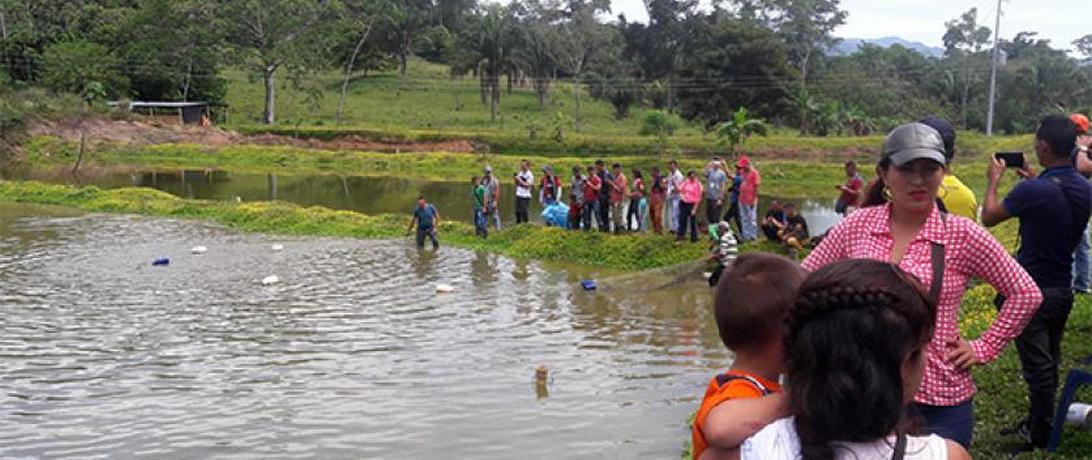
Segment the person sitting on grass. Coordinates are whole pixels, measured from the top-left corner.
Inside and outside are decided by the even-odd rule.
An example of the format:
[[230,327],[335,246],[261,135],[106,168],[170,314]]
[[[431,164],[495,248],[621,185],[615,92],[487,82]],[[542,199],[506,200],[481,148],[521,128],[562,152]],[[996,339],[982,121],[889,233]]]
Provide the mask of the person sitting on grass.
[[721,340],[734,354],[735,358],[729,371],[712,377],[692,425],[692,459],[738,458],[740,443],[764,426],[787,415],[787,404],[778,381],[783,368],[784,350],[782,323],[806,274],[793,262],[776,255],[755,252],[742,255],[728,268],[716,287],[714,295],[714,312]]
[[702,224],[703,231],[707,231],[710,236],[710,254],[707,258],[707,262],[711,262],[716,264],[708,281],[710,287],[715,287],[724,270],[732,264],[738,255],[738,243],[730,224],[726,221],[722,221],[715,225]]
[[419,195],[417,207],[413,211],[413,217],[407,230],[407,234],[417,224],[416,243],[417,248],[423,248],[426,236],[430,238],[434,249],[438,249],[437,231],[440,221],[440,216],[436,208],[431,204],[426,201],[425,197]]
[[920,283],[895,265],[875,260],[853,259],[834,263],[816,271],[805,280],[786,316],[784,350],[789,416],[773,422],[742,443],[740,454],[742,460],[794,460],[798,459],[879,460],[896,459],[919,460],[960,460],[972,458],[962,446],[937,435],[914,436],[907,432],[907,414],[925,374],[926,348],[934,332],[937,308]]
[[488,235],[488,224],[485,214],[485,204],[488,191],[487,186],[483,185],[479,176],[474,176],[472,179],[473,216],[476,236],[481,236],[484,240]]
[[784,206],[786,221],[781,227],[778,232],[779,241],[788,249],[789,257],[795,260],[800,251],[804,250],[804,246],[808,241],[810,236],[807,222],[803,216],[798,213],[795,207],[791,202]]
[[771,200],[769,208],[762,222],[761,226],[763,233],[769,241],[777,242],[780,241],[778,233],[783,227],[787,220],[782,204],[779,200]]

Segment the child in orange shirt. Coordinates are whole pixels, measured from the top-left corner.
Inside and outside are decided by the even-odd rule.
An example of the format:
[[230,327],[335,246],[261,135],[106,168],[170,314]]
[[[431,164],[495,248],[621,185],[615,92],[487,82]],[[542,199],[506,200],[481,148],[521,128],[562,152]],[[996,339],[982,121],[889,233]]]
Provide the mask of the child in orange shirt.
[[734,352],[735,360],[728,372],[717,375],[711,380],[692,426],[693,459],[739,458],[739,444],[771,422],[788,415],[787,404],[778,382],[783,366],[782,320],[806,274],[798,265],[786,258],[764,253],[751,253],[739,256],[717,285],[714,297],[714,309],[720,336],[726,347]]

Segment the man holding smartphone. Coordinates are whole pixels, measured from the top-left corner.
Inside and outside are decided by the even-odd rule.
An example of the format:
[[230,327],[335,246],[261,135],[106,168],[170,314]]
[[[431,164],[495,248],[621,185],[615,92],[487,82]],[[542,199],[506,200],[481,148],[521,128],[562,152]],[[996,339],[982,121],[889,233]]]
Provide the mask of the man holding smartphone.
[[1073,304],[1072,279],[1073,254],[1092,214],[1092,185],[1077,172],[1071,161],[1077,138],[1077,127],[1069,118],[1061,115],[1043,117],[1037,130],[1035,144],[1036,155],[1044,171],[1036,178],[1026,164],[1018,173],[1028,179],[1017,184],[1001,203],[998,199],[998,185],[1007,165],[999,158],[994,159],[988,170],[988,186],[982,213],[982,223],[990,228],[1015,216],[1019,221],[1020,246],[1016,258],[1031,276],[1043,294],[1043,303],[1015,341],[1029,393],[1028,417],[1005,433],[1018,435],[1025,438],[1021,450],[1041,449],[1046,447],[1051,431],[1061,352],[1060,348],[1067,320]]

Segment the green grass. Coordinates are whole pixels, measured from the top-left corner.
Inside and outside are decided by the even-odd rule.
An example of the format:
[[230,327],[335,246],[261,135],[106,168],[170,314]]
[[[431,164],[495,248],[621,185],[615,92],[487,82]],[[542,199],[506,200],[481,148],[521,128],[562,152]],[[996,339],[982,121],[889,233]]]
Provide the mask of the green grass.
[[[634,107],[629,118],[618,120],[608,103],[582,95],[580,132],[574,130],[572,87],[566,84],[556,85],[546,106],[540,108],[532,89],[515,87],[513,94],[503,93],[501,103],[501,116],[495,121],[490,120],[488,109],[480,103],[478,81],[471,77],[451,78],[446,67],[416,59],[411,61],[405,80],[392,70],[356,78],[351,83],[342,125],[334,126],[342,76],[335,72],[319,73],[308,78],[308,90],[298,89],[281,79],[276,92],[277,125],[260,125],[265,91],[261,81],[242,71],[229,69],[223,72],[228,81],[229,127],[251,134],[268,133],[299,137],[332,138],[348,135],[409,141],[431,141],[453,139],[469,139],[493,153],[550,156],[640,156],[657,154],[670,155],[724,153],[713,137],[705,135],[699,125],[688,122],[672,136],[666,146],[660,146],[654,138],[639,135],[644,108]],[[801,137],[791,128],[778,128],[768,137],[752,137],[744,147],[747,152],[769,158],[809,158],[873,156],[882,143],[882,135],[859,137]],[[992,151],[998,142],[973,133],[965,133],[961,142],[962,150],[975,154]],[[556,125],[562,127],[562,142],[551,139]],[[994,138],[1016,140],[1020,148],[1028,148],[1023,137]]]

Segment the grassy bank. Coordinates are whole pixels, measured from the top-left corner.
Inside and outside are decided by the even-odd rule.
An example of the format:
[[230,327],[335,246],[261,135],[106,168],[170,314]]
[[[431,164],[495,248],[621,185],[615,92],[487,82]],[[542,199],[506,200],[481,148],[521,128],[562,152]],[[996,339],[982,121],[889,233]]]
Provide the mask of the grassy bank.
[[[403,153],[399,154],[318,150],[281,146],[240,145],[223,147],[179,144],[164,144],[149,146],[108,146],[96,148],[85,159],[85,164],[100,166],[113,166],[208,169],[220,169],[237,172],[291,174],[323,174],[377,176],[397,175],[435,180],[466,181],[471,175],[480,175],[484,165],[491,165],[503,180],[518,170],[520,159],[529,159],[535,166],[552,165],[561,175],[567,175],[572,166],[592,164],[590,158],[491,155],[456,153]],[[785,197],[827,196],[839,179],[841,168],[840,163],[770,160],[759,163],[768,192]],[[75,164],[78,145],[52,137],[38,136],[24,144],[25,164],[32,166],[54,166]],[[622,156],[605,158],[609,163],[620,162],[626,170],[636,167],[648,174],[650,166],[657,165],[664,171],[669,157]],[[704,159],[679,158],[681,168],[700,170],[704,165]]]
[[[404,238],[410,216],[389,214],[371,216],[349,211],[340,211],[319,207],[304,207],[282,202],[255,202],[239,203],[181,199],[163,192],[144,188],[127,188],[104,190],[94,187],[75,187],[34,182],[0,182],[0,200],[6,201],[66,206],[96,212],[126,213],[212,221],[243,231],[372,239]],[[438,230],[442,244],[503,254],[514,258],[569,262],[591,266],[627,269],[644,269],[672,265],[697,259],[706,254],[705,244],[684,244],[676,246],[671,238],[648,234],[617,236],[591,232],[575,232],[532,225],[514,226],[492,234],[485,240],[476,237],[471,226],[460,222],[444,221]],[[745,250],[771,250],[776,248],[765,244],[755,244]]]

